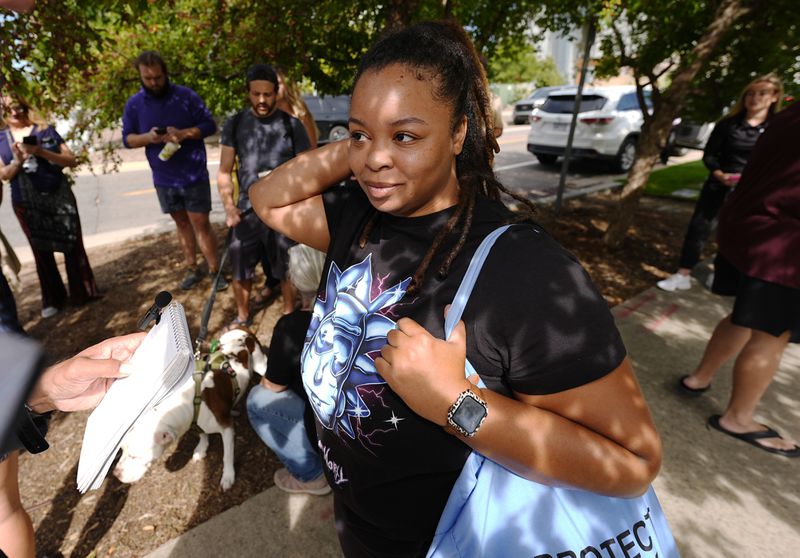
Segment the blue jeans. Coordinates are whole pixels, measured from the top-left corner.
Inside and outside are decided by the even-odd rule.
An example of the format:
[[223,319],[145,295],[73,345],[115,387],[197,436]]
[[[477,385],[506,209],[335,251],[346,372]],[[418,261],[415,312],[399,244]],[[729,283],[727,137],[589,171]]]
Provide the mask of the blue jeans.
[[305,401],[289,389],[276,393],[260,385],[256,385],[251,390],[247,399],[247,412],[251,425],[262,440],[278,457],[292,475],[299,480],[305,482],[315,479],[323,473],[322,462],[319,455],[309,442],[304,424]]

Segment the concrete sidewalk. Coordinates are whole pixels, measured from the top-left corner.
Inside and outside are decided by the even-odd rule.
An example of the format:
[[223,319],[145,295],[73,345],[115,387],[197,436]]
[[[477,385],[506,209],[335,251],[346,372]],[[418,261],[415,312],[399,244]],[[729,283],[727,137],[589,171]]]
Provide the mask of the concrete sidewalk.
[[[697,284],[688,292],[668,293],[652,288],[618,306],[613,311],[664,442],[664,464],[655,486],[684,558],[715,558],[731,556],[797,556],[800,545],[800,459],[792,460],[764,452],[706,427],[707,417],[723,412],[730,389],[730,364],[721,372],[706,396],[690,399],[678,394],[675,382],[698,362],[715,325],[730,310],[730,301],[716,296]],[[148,558],[178,558],[203,556],[276,557],[341,557],[334,530],[331,497],[288,496],[273,487],[158,548]],[[789,345],[777,377],[763,401],[761,412],[763,421],[789,437],[800,440],[800,407],[796,377],[800,367],[800,345]]]

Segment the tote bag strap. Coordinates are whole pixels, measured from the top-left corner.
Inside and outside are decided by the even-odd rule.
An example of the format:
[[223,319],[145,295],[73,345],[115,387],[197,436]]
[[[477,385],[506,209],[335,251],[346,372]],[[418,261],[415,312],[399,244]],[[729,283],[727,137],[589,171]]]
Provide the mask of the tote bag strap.
[[[496,229],[485,238],[479,246],[472,258],[466,273],[456,293],[445,320],[445,339],[449,339],[455,326],[461,318],[465,307],[479,275],[483,265],[497,239],[512,225],[505,225]],[[465,376],[469,377],[477,373],[467,359],[465,369]],[[479,381],[478,387],[485,387],[481,379]]]

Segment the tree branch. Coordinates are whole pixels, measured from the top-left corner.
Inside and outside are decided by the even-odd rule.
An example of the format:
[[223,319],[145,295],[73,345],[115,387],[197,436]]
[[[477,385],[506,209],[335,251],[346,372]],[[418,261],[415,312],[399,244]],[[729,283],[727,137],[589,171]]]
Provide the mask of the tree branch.
[[627,66],[634,67],[634,62],[630,56],[626,53],[625,46],[625,42],[622,34],[620,30],[617,26],[616,22],[613,22],[611,26],[612,28],[612,32],[616,41],[616,44],[620,52],[619,56],[620,66]]
[[670,60],[670,61],[664,68],[664,69],[655,74],[654,75],[655,81],[656,81],[674,67],[675,67],[676,63],[675,60]]

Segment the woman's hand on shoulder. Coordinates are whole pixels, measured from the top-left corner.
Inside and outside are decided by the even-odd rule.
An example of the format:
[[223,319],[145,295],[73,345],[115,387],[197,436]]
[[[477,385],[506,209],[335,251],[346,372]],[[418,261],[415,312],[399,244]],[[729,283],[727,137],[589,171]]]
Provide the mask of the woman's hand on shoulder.
[[469,384],[464,375],[466,352],[466,329],[463,321],[457,324],[449,340],[437,339],[411,318],[402,318],[397,323],[397,329],[390,331],[387,337],[387,343],[381,350],[381,356],[376,359],[376,368],[389,385],[415,413],[441,426],[446,424],[448,411],[460,393],[467,389]]

